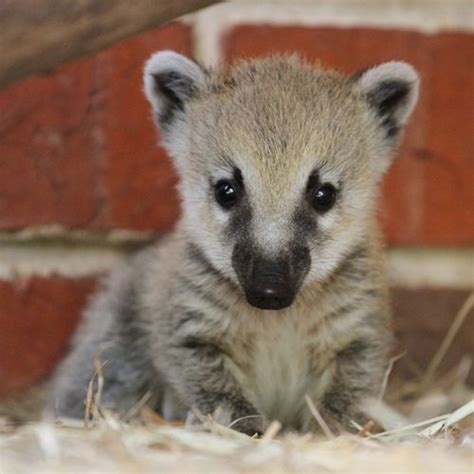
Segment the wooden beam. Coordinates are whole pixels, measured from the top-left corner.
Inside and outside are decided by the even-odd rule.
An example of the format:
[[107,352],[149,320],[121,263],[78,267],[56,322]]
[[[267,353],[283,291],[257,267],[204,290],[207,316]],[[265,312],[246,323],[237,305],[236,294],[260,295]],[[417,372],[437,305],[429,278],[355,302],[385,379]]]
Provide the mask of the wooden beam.
[[180,16],[218,2],[217,0],[0,0],[0,89],[12,81],[37,73],[45,72],[66,61],[85,55],[93,53],[118,41],[164,23]]

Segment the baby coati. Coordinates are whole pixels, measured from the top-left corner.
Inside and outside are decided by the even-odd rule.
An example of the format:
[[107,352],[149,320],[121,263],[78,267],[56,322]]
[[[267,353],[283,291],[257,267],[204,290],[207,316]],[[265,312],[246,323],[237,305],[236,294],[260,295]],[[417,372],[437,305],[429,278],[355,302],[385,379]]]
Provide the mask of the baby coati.
[[392,152],[417,100],[419,80],[414,68],[402,62],[389,62],[348,75],[322,69],[291,55],[242,62],[223,70],[211,71],[172,51],[153,54],[144,68],[144,87],[165,148],[173,158],[180,178],[179,190],[182,200],[182,216],[174,231],[155,245],[137,254],[105,281],[105,288],[89,305],[70,352],[56,373],[50,407],[60,416],[83,417],[87,386],[94,374],[94,359],[99,353],[105,381],[101,404],[124,414],[148,392],[150,405],[168,419],[183,419],[193,405],[204,414],[216,414],[221,424],[237,420],[233,428],[248,433],[262,432],[269,421],[278,419],[285,429],[305,431],[319,428],[304,399],[310,397],[328,424],[347,427],[361,416],[361,404],[366,397],[378,395],[391,345],[390,319],[380,240],[375,217],[378,183],[390,163]]

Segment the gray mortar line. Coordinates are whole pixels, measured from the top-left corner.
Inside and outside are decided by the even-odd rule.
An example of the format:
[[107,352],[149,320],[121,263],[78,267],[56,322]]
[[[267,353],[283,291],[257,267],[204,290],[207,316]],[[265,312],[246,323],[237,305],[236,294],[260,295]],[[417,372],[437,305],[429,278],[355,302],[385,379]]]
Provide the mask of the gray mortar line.
[[[67,277],[82,277],[106,272],[121,262],[132,252],[146,245],[147,241],[143,240],[116,244],[108,242],[95,243],[85,240],[73,242],[27,240],[0,244],[0,279],[12,280],[33,275],[40,276],[61,275]],[[394,285],[409,287],[421,287],[474,288],[474,247],[458,248],[396,247],[387,249],[387,266],[390,282]]]

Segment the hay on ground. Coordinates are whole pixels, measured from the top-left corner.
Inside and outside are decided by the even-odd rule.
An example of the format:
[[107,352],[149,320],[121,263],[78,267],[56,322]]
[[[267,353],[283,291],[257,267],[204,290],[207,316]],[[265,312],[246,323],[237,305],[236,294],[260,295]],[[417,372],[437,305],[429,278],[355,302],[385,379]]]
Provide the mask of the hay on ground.
[[387,372],[383,390],[378,400],[369,400],[364,409],[371,421],[364,426],[353,423],[353,432],[334,433],[327,427],[311,400],[307,398],[309,409],[320,425],[324,435],[280,434],[280,423],[273,421],[260,439],[251,438],[219,424],[195,410],[187,424],[167,422],[146,406],[146,397],[125,417],[120,418],[100,406],[100,393],[103,383],[100,364],[97,364],[98,392],[92,393],[92,383],[87,397],[86,422],[66,419],[16,426],[0,417],[0,473],[46,473],[51,474],[68,472],[93,473],[111,472],[116,473],[163,472],[178,473],[198,473],[202,472],[235,473],[269,472],[274,473],[305,472],[336,473],[474,473],[474,392],[465,382],[472,363],[467,355],[457,367],[442,376],[436,376],[436,370],[474,302],[474,292],[458,314],[424,378],[420,381],[389,381],[391,368],[398,358],[392,360]]

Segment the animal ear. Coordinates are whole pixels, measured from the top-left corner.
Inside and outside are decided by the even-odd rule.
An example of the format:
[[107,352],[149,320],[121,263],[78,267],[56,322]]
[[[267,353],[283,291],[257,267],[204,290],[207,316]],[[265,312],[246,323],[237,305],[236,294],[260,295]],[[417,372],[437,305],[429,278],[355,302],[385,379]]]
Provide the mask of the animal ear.
[[406,123],[417,102],[419,91],[419,76],[413,67],[407,63],[392,61],[365,70],[355,75],[358,87],[380,120],[380,124],[388,140],[394,140]]
[[144,69],[144,88],[145,94],[152,107],[155,118],[160,127],[164,132],[173,122],[179,113],[185,113],[186,103],[205,86],[205,72],[197,63],[173,51],[161,51],[151,56],[146,63]]

